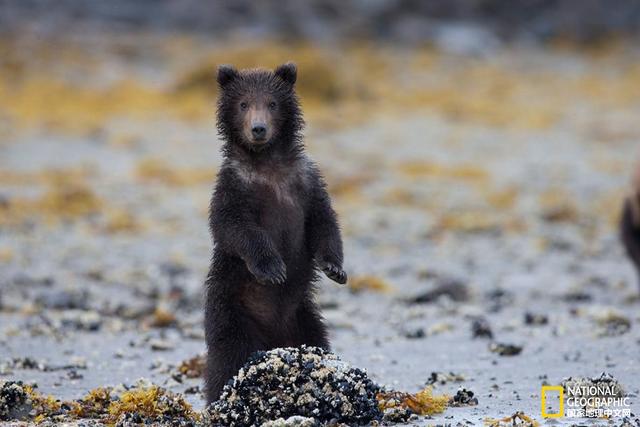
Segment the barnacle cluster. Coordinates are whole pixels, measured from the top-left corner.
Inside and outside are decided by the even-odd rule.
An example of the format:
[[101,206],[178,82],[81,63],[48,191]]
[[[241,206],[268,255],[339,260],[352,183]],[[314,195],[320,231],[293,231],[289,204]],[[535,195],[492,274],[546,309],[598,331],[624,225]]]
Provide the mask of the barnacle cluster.
[[61,406],[60,402],[50,396],[45,396],[36,391],[33,386],[24,383],[20,381],[0,381],[0,421],[28,419],[33,417],[37,421],[45,417],[55,415],[61,410]]
[[350,425],[365,424],[382,417],[376,397],[381,388],[368,378],[366,372],[342,361],[336,356],[316,347],[303,346],[299,348],[286,348],[256,353],[224,389],[220,399],[209,407],[205,416],[213,426],[218,424],[231,426],[256,425],[280,418],[286,418],[296,415],[314,418],[321,422],[335,421],[346,423]]
[[0,420],[6,421],[12,419],[18,419],[27,415],[30,411],[29,397],[25,387],[21,382],[7,381],[0,384]]

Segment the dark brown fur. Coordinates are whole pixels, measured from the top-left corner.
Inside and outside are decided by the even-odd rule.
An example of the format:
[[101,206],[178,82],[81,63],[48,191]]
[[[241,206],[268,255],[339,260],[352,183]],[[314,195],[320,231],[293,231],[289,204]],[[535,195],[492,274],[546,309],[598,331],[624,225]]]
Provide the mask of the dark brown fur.
[[303,122],[295,90],[296,70],[294,64],[285,64],[273,72],[264,70],[238,71],[228,66],[219,67],[218,78],[221,91],[218,106],[218,127],[224,142],[223,150],[224,160],[218,178],[210,209],[210,226],[215,246],[209,275],[206,281],[205,328],[208,353],[205,378],[208,403],[217,399],[224,385],[255,351],[287,346],[312,345],[329,349],[326,329],[314,300],[314,283],[318,269],[337,282],[345,284],[341,236],[324,182],[317,168],[304,154],[301,133]]

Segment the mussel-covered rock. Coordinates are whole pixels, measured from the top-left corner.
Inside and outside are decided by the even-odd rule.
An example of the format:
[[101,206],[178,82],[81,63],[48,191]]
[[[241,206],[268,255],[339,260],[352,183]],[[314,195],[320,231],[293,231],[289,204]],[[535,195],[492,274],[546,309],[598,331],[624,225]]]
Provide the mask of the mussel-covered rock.
[[299,348],[280,348],[265,352],[257,352],[230,382],[225,387],[220,399],[212,404],[205,413],[206,422],[211,425],[239,426],[259,425],[270,420],[285,419],[295,416],[310,417],[322,422],[332,421],[346,423],[350,425],[366,424],[382,416],[375,396],[381,388],[369,379],[365,371],[351,366],[333,354],[316,347],[303,346]]

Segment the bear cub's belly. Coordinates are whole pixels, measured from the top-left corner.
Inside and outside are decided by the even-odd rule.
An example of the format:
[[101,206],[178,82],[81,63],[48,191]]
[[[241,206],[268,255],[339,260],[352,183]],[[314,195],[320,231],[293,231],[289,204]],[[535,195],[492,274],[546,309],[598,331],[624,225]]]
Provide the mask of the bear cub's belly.
[[296,313],[308,290],[308,284],[313,274],[313,265],[307,252],[305,234],[305,217],[302,204],[290,190],[285,193],[280,188],[278,193],[268,186],[259,186],[256,192],[261,199],[261,208],[258,214],[259,219],[258,224],[268,234],[286,265],[287,277],[284,284],[279,285],[267,284],[261,284],[254,280],[243,285],[238,299],[248,315],[257,323],[282,338],[287,336],[292,324],[295,320]]
[[306,255],[305,246],[305,218],[303,204],[292,187],[275,191],[268,186],[261,186],[260,190],[262,201],[262,207],[259,213],[259,225],[264,229],[275,244],[289,270],[289,263],[292,263],[292,273],[295,272],[296,263],[300,261],[302,256]]

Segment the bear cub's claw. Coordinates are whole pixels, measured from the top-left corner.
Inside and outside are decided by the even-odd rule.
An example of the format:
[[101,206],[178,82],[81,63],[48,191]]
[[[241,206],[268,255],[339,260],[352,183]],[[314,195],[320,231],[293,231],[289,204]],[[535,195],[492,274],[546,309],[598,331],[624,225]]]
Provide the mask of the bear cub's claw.
[[347,280],[347,275],[345,271],[340,267],[332,263],[325,263],[322,265],[322,269],[326,276],[337,283],[341,284],[345,284]]
[[286,266],[283,260],[279,257],[268,257],[252,265],[248,266],[249,270],[260,284],[269,284],[280,285],[284,283],[286,279]]

